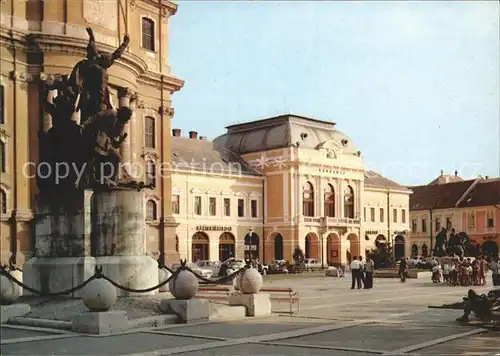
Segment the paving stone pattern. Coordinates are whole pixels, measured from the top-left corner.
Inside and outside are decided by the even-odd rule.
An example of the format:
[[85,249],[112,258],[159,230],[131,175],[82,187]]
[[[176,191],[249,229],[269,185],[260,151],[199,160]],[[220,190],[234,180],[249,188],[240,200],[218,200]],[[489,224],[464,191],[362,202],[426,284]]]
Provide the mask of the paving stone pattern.
[[[461,315],[461,311],[453,310],[429,309],[427,305],[439,305],[458,301],[467,294],[467,288],[453,288],[436,285],[429,281],[409,280],[405,285],[391,279],[376,280],[374,290],[350,290],[350,281],[346,278],[303,278],[305,279],[276,280],[266,284],[271,287],[292,287],[300,292],[301,308],[299,313],[293,316],[283,314],[264,318],[248,318],[244,320],[190,325],[175,325],[103,337],[68,334],[64,335],[5,326],[0,329],[2,336],[1,355],[113,355],[148,356],[173,355],[195,356],[224,355],[229,356],[327,355],[350,356],[387,355],[391,353],[411,355],[480,355],[492,356],[500,350],[500,332],[483,332],[478,328],[458,325],[454,320]],[[285,309],[281,303],[273,305],[273,309]],[[492,287],[478,288],[478,292],[483,293]]]

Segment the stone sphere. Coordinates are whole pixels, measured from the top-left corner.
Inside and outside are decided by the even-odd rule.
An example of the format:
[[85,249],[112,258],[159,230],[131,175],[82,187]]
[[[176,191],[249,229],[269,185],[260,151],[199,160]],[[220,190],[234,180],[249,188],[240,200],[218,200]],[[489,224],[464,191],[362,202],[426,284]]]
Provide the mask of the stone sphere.
[[250,269],[245,270],[241,276],[239,280],[239,289],[245,294],[253,294],[259,292],[263,284],[263,280],[262,276],[257,269],[253,268],[248,268]]
[[108,281],[104,279],[95,279],[86,285],[83,290],[83,303],[90,311],[99,312],[107,311],[113,306],[117,299],[117,291],[115,287]]
[[239,291],[240,289],[240,284],[241,274],[237,275],[233,280],[233,286],[235,290]]
[[3,275],[0,275],[0,305],[6,305],[13,304],[18,299],[20,295],[19,291],[19,287],[12,281],[7,277]]
[[[172,274],[168,271],[164,269],[159,269],[159,279],[158,277],[159,283],[161,283],[168,279]],[[159,291],[162,292],[167,292],[168,290],[168,286],[170,282],[159,288]]]
[[199,287],[199,283],[197,277],[191,272],[186,270],[182,270],[178,275],[169,282],[169,289],[173,296],[177,299],[186,300],[190,299],[196,295],[198,291]]

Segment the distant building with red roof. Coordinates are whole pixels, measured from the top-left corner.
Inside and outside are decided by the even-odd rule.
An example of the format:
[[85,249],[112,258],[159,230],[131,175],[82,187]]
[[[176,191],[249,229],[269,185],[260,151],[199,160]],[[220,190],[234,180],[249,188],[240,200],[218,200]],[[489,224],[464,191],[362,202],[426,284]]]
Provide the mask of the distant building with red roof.
[[498,256],[500,240],[500,178],[479,177],[472,180],[464,180],[458,176],[457,172],[453,175],[444,175],[442,171],[440,176],[427,185],[408,187],[414,192],[410,196],[411,250],[413,255],[430,255],[434,242],[434,238],[443,227],[449,231],[453,228],[457,232],[465,232],[473,241],[481,253]]

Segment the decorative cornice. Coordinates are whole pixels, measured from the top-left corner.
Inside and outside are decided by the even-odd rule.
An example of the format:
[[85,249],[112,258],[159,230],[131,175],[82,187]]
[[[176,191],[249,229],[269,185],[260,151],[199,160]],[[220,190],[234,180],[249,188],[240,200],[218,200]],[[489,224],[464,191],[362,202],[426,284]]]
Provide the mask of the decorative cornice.
[[31,82],[34,80],[34,76],[32,74],[24,72],[21,72],[11,71],[9,76],[11,80],[14,80],[22,82],[27,82],[25,83]]

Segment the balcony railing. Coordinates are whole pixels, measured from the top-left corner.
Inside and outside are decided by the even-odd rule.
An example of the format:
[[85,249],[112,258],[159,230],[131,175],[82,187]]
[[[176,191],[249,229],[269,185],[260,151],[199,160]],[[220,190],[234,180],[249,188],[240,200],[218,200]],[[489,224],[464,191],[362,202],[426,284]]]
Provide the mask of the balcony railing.
[[310,224],[317,224],[326,227],[344,226],[359,225],[360,223],[360,219],[349,218],[331,217],[302,217],[302,222]]

